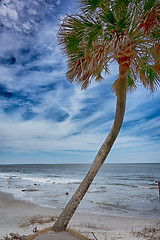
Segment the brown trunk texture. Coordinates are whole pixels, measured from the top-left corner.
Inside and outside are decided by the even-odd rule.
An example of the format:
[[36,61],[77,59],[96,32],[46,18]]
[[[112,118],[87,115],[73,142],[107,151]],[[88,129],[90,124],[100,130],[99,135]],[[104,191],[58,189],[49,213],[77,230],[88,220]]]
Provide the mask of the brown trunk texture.
[[52,230],[57,231],[61,231],[65,230],[69,222],[76,210],[79,204],[87,191],[96,175],[104,162],[110,151],[118,135],[122,125],[125,111],[126,99],[126,95],[128,76],[128,68],[129,68],[127,64],[119,64],[119,80],[117,92],[117,97],[116,112],[114,122],[111,130],[100,149],[97,154],[87,174],[72,197],[60,215],[55,223],[52,228]]

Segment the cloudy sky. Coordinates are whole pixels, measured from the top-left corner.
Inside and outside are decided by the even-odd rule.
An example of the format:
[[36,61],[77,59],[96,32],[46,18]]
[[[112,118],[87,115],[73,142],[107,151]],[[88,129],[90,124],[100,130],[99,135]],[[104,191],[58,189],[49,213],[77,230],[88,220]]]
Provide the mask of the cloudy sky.
[[[0,3],[0,163],[90,163],[93,159],[111,127],[114,117],[116,98],[112,93],[111,86],[118,74],[118,68],[114,63],[110,69],[110,75],[106,75],[103,82],[98,84],[93,82],[87,90],[81,92],[81,88],[75,84],[71,84],[65,77],[66,67],[66,59],[61,53],[56,39],[57,31],[64,14],[77,8],[76,0],[1,0]],[[135,92],[127,96],[127,106],[125,118],[122,130],[109,156],[107,161],[111,163],[126,162],[160,162],[160,89],[153,95],[148,91],[139,86]]]

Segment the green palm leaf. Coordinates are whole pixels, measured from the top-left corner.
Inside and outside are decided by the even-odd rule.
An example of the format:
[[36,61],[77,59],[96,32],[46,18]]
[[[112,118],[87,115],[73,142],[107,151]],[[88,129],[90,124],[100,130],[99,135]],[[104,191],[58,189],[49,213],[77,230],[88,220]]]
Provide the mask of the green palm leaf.
[[96,0],[80,0],[81,12],[77,14],[68,15],[64,20],[58,33],[59,44],[62,45],[62,50],[66,55],[68,59],[68,68],[67,77],[72,81],[76,81],[81,84],[82,88],[86,88],[93,78],[98,81],[102,79],[101,75],[102,71],[109,72],[108,67],[108,61],[114,61],[121,63],[128,64],[130,69],[128,79],[128,84],[130,89],[136,87],[138,82],[142,83],[147,88],[154,91],[160,83],[159,73],[160,69],[160,30],[160,5],[158,0],[116,0],[112,1]]

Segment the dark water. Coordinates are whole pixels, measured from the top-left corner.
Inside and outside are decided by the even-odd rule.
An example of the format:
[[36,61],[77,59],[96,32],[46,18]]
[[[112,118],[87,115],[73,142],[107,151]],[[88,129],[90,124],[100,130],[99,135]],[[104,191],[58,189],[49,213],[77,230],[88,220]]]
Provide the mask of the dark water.
[[[158,193],[158,187],[155,181],[160,179],[160,164],[105,164],[99,172],[79,207],[79,211],[87,211],[106,214],[137,215],[160,218],[160,203]],[[0,190],[3,191],[13,193],[16,198],[21,199],[25,199],[41,205],[57,208],[62,208],[68,201],[76,189],[87,172],[90,165],[86,164],[64,164],[60,165],[0,165]]]

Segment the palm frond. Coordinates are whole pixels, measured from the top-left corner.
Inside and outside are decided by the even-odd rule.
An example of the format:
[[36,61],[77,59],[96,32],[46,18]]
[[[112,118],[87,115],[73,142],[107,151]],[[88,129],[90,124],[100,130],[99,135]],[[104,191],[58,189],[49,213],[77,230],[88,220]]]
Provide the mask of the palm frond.
[[101,7],[102,4],[106,2],[110,2],[109,1],[103,0],[79,0],[80,4],[80,7],[83,12],[88,15],[89,15],[93,14],[96,10],[97,8]]
[[75,81],[79,83],[82,87],[82,89],[85,89],[90,84],[91,80],[91,79],[95,79],[96,81],[100,81],[103,79],[101,75],[102,71],[105,70],[105,72],[109,73],[108,66],[107,67],[108,62],[106,61],[108,61],[106,49],[104,44],[100,45],[95,45],[95,49],[89,52],[85,52],[84,56],[76,61],[75,62],[71,61],[68,61],[68,68],[67,77],[71,82]]
[[155,0],[148,0],[150,1],[146,0],[144,2],[144,9],[146,12],[151,10],[151,9],[154,5],[155,4]]
[[141,19],[142,19],[139,25],[140,30],[142,27],[144,31],[144,33],[151,34],[153,34],[152,33],[157,25],[160,27],[160,4],[155,0],[148,0],[150,1],[145,0],[144,3],[144,11],[143,15]]
[[144,87],[151,90],[151,92],[153,92],[157,89],[160,84],[160,71],[157,70],[154,66],[154,64],[152,64],[152,60],[153,60],[150,55],[149,55],[145,57],[140,56],[135,59],[134,66],[135,71],[137,79],[142,83]]
[[[59,43],[62,47],[62,52],[68,57],[68,67],[67,78],[71,81],[76,81],[85,89],[90,83],[93,78],[96,81],[102,81],[102,71],[109,72],[108,67],[109,62],[116,61],[120,64],[126,64],[129,66],[128,85],[128,91],[131,91],[137,87],[138,82],[141,82],[144,86],[153,92],[159,85],[160,81],[160,4],[158,0],[116,0],[112,1],[104,0],[80,0],[81,11],[77,14],[67,15],[60,27],[58,38]],[[118,85],[118,80],[113,85],[115,92]]]

